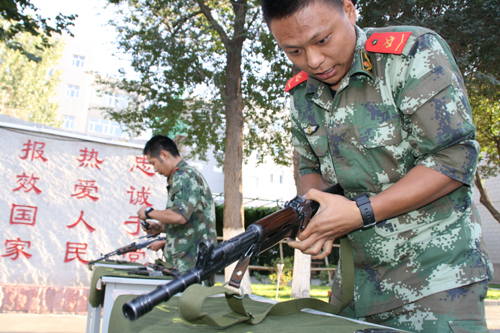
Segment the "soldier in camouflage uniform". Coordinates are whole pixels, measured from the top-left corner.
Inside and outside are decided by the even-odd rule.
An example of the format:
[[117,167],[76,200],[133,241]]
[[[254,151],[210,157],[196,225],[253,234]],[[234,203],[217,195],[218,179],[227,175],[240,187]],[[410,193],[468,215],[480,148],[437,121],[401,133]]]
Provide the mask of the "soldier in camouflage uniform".
[[149,246],[153,251],[163,247],[164,257],[167,263],[178,269],[181,274],[195,266],[197,246],[201,240],[210,240],[216,243],[215,216],[215,210],[210,189],[206,181],[200,172],[186,164],[179,155],[176,145],[172,140],[165,136],[157,135],[147,142],[143,152],[147,159],[154,167],[156,172],[168,178],[167,183],[168,199],[165,211],[142,206],[138,212],[139,219],[154,219],[164,226],[163,231],[153,224],[150,228],[166,232],[166,242],[155,242]]
[[[356,13],[351,0],[262,0],[264,17],[278,43],[293,63],[303,71],[288,82],[286,90],[290,92],[293,144],[301,156],[300,172],[302,187],[308,198],[320,202],[320,210],[297,240],[290,240],[288,245],[321,259],[330,253],[334,239],[347,235],[353,250],[355,270],[354,299],[343,315],[393,327],[418,332],[487,332],[483,302],[487,289],[487,280],[492,278],[492,266],[485,249],[482,237],[481,222],[473,203],[472,188],[479,150],[464,82],[448,45],[435,32],[419,27],[393,27],[363,30],[355,25]],[[341,271],[337,269],[334,282],[332,302],[340,306],[341,292]],[[338,182],[343,188],[347,198],[318,191]]]

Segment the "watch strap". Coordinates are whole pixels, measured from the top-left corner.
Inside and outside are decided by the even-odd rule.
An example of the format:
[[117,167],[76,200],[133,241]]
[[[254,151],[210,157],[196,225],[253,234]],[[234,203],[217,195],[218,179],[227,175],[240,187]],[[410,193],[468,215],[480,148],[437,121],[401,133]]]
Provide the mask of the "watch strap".
[[154,210],[152,207],[149,207],[145,209],[145,215],[147,219],[151,219],[149,215],[150,212]]
[[351,200],[356,202],[357,205],[360,210],[362,217],[364,228],[367,228],[372,226],[376,224],[376,222],[372,206],[369,198],[367,194],[363,193],[359,195],[352,198],[351,199]]

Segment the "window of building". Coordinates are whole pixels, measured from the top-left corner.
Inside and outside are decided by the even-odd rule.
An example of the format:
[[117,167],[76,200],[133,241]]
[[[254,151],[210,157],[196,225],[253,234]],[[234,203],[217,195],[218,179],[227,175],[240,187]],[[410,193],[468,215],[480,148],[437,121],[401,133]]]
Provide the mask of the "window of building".
[[273,174],[270,174],[270,181],[272,184],[273,180]]
[[284,179],[284,175],[282,173],[280,176],[279,183],[282,184],[283,184]]
[[74,121],[75,117],[73,116],[64,116],[63,118],[64,124],[63,122],[63,127],[69,129],[73,129],[74,125]]
[[127,107],[128,105],[128,96],[120,94],[116,94],[106,93],[105,96],[106,100],[106,104],[112,107],[116,107],[122,109]]
[[122,129],[119,123],[117,122],[104,119],[94,118],[90,118],[89,131],[92,132],[105,134],[117,136],[121,136],[124,134]]
[[78,98],[79,94],[79,86],[69,85],[67,85],[66,96],[71,97]]
[[83,68],[84,64],[85,57],[77,55],[73,55],[72,61],[72,65],[74,66]]

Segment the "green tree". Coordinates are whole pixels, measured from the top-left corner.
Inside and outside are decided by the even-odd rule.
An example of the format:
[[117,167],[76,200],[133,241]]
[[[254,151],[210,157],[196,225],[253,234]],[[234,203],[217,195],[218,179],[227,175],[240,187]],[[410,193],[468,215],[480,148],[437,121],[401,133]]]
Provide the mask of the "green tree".
[[[35,37],[28,33],[22,33],[13,38],[14,42],[22,43],[26,52],[31,52],[34,56],[42,58],[40,62],[29,61],[22,51],[8,47],[6,42],[0,42],[0,113],[28,121],[59,127],[61,123],[57,118],[58,104],[52,100],[59,80],[60,73],[52,69],[62,56],[64,45],[62,41],[53,38],[49,41],[54,45],[50,48],[39,47],[43,43],[42,36]],[[0,21],[0,25],[5,22]]]
[[476,173],[475,182],[481,194],[481,202],[500,223],[500,215],[491,202],[483,186],[481,178],[486,178],[498,174],[499,168],[500,141],[499,124],[500,116],[498,108],[500,81],[500,28],[500,4],[498,0],[466,0],[462,1],[448,0],[403,0],[399,1],[381,0],[358,0],[357,7],[361,16],[357,23],[363,27],[379,27],[393,25],[415,25],[429,28],[440,34],[448,43],[453,51],[464,77],[473,111],[474,120],[477,130],[477,138],[481,146],[481,152],[480,161],[483,162]]
[[68,32],[72,36],[73,36],[67,27],[74,25],[73,21],[78,15],[72,15],[66,16],[59,13],[56,17],[55,26],[51,25],[50,19],[44,18],[37,14],[38,8],[33,5],[30,0],[0,0],[0,19],[6,20],[0,27],[0,42],[4,42],[6,46],[14,50],[18,50],[32,61],[38,62],[42,60],[37,54],[31,51],[22,44],[20,40],[15,38],[20,33],[25,32],[41,38],[41,42],[37,43],[37,48],[46,48],[51,46],[50,37],[53,33],[60,34],[64,31]]
[[133,80],[123,78],[118,81],[106,80],[111,89],[123,90],[136,96],[127,109],[109,113],[113,119],[126,124],[131,129],[137,132],[149,127],[157,132],[168,133],[180,123],[184,123],[187,136],[183,143],[202,159],[206,159],[206,154],[209,148],[223,165],[225,178],[224,237],[243,229],[242,164],[244,156],[248,156],[252,150],[258,150],[260,158],[270,154],[277,163],[288,163],[291,159],[287,117],[284,113],[284,87],[291,72],[291,66],[278,48],[262,20],[258,0],[219,1],[205,0],[109,0],[120,5],[119,15],[113,23],[121,35],[118,42],[123,51],[132,57],[132,66],[139,78]]

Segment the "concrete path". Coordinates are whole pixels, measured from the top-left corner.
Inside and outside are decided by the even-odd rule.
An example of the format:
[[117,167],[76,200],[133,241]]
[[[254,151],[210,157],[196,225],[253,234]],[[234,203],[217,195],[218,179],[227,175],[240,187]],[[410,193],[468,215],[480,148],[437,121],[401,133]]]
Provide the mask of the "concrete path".
[[[6,314],[2,313],[0,316],[0,332],[5,333],[83,333],[86,329],[86,316],[68,315],[48,315],[26,314]],[[486,306],[486,314],[488,322],[488,327],[491,333],[500,333],[500,305]]]

